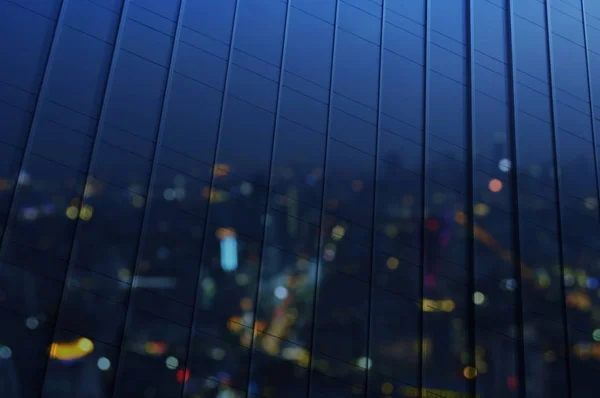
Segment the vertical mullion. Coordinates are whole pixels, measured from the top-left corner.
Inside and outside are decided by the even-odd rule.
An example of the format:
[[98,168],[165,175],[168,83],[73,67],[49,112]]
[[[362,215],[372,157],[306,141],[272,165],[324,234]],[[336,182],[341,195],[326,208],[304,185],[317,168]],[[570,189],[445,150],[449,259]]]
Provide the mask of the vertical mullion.
[[[475,254],[474,231],[474,195],[475,151],[475,139],[473,114],[474,78],[474,41],[473,28],[474,24],[473,7],[473,0],[466,0],[467,44],[468,49],[467,56],[467,76],[468,82],[467,105],[467,182],[467,195],[466,199],[467,217],[467,264],[468,268],[467,295],[467,339],[468,361],[467,365],[476,368],[475,351],[475,306],[473,298],[475,287]],[[473,397],[476,396],[476,378],[470,378],[467,382],[468,394]]]
[[253,323],[249,348],[248,371],[249,375],[247,389],[247,393],[250,394],[250,388],[252,379],[251,374],[251,370],[254,348],[254,343],[256,336],[256,325],[263,264],[265,260],[265,253],[268,245],[267,241],[268,237],[267,233],[269,228],[267,220],[270,208],[271,200],[270,189],[273,177],[273,168],[276,146],[276,137],[279,126],[279,116],[281,101],[281,93],[283,86],[284,68],[287,43],[287,38],[291,0],[287,0],[286,7],[286,12],[284,24],[279,79],[279,83],[276,96],[276,101],[275,120],[272,137],[267,186],[267,196],[264,209],[264,223],[261,254],[261,259],[258,265],[257,278],[257,286],[253,306],[254,310]]
[[550,80],[550,86],[549,84],[551,105],[550,109],[551,115],[553,141],[552,143],[554,168],[556,211],[558,221],[557,226],[558,248],[558,256],[560,272],[560,281],[562,301],[562,309],[565,364],[566,366],[567,398],[572,398],[571,365],[569,351],[569,329],[566,302],[566,292],[564,274],[563,236],[562,225],[562,215],[560,201],[561,187],[560,164],[558,149],[558,141],[557,126],[555,110],[555,97],[554,92],[555,86],[554,82],[552,28],[550,14],[550,0],[545,0],[545,7],[546,28],[548,52],[548,72]]
[[594,171],[596,186],[596,203],[598,210],[598,221],[600,221],[600,184],[598,170],[598,158],[596,142],[595,122],[594,113],[594,106],[592,88],[591,76],[589,60],[589,49],[587,29],[587,21],[585,7],[586,0],[581,0],[582,12],[582,17],[584,40],[584,48],[586,63],[586,71],[588,84],[589,98],[590,112],[593,150],[594,162]]
[[509,122],[510,134],[511,184],[512,188],[511,192],[513,219],[513,252],[511,258],[515,268],[516,292],[517,303],[516,314],[518,332],[517,336],[518,342],[517,368],[518,381],[517,386],[520,398],[526,398],[526,390],[525,353],[523,310],[522,264],[520,244],[520,219],[519,196],[519,188],[518,177],[519,173],[518,162],[518,138],[516,130],[517,111],[516,108],[516,65],[514,55],[514,41],[513,0],[507,0],[506,8],[508,29],[507,35],[508,43],[508,60],[509,66],[508,70],[509,76],[509,108],[511,113]]
[[[378,99],[375,144],[375,164],[373,176],[373,202],[372,207],[371,244],[371,264],[369,284],[366,341],[367,339],[367,365],[371,359],[371,343],[370,339],[372,306],[373,304],[373,290],[375,255],[375,240],[377,197],[377,187],[379,156],[379,140],[381,109],[382,68],[384,45],[384,34],[386,11],[386,0],[382,0],[379,61],[378,78]],[[367,366],[364,396],[369,397],[369,377],[371,370],[369,366]]]
[[126,336],[131,319],[133,290],[136,286],[136,276],[138,272],[138,265],[140,262],[142,242],[146,235],[149,219],[153,189],[155,183],[159,157],[162,144],[165,127],[164,123],[167,110],[166,104],[171,92],[175,58],[179,47],[179,40],[181,32],[185,7],[187,0],[180,0],[180,5],[176,23],[176,27],[170,60],[168,73],[161,107],[161,111],[158,130],[151,169],[149,182],[146,197],[140,235],[137,243],[136,254],[132,275],[131,283],[127,301],[127,309],[119,346],[120,352],[116,367],[115,378],[113,385],[113,390],[111,395],[114,395],[118,384],[121,367],[124,357],[125,352],[124,347]]
[[425,33],[424,46],[424,97],[423,128],[423,140],[421,174],[422,203],[421,204],[421,240],[420,263],[421,263],[420,276],[419,296],[421,301],[419,314],[418,335],[419,342],[418,351],[418,369],[417,379],[418,397],[423,397],[423,382],[424,360],[423,356],[424,328],[424,308],[423,308],[425,289],[424,285],[425,273],[425,263],[427,259],[426,246],[426,238],[425,221],[428,213],[427,208],[427,188],[428,184],[427,179],[428,158],[429,144],[429,113],[430,109],[429,105],[430,89],[430,37],[431,15],[431,0],[425,0],[425,25],[424,29]]
[[[223,119],[229,85],[230,69],[234,43],[238,13],[239,3],[242,0],[234,0],[235,2],[230,35],[230,40],[228,54],[225,69],[225,75],[223,93],[223,97],[221,103],[219,119],[216,140],[211,167],[212,167],[210,182],[209,187],[209,192],[205,215],[203,235],[203,243],[200,251],[199,270],[196,283],[194,305],[186,358],[186,372],[189,367],[190,359],[192,351],[192,346],[194,335],[194,330],[197,320],[197,306],[201,292],[200,278],[202,277],[201,271],[205,247],[208,243],[206,238],[209,226],[209,214],[211,206],[211,194],[215,181],[217,156],[223,127]],[[183,398],[185,393],[185,389],[187,381],[185,381],[181,392],[181,397]]]
[[[44,69],[39,91],[37,96],[32,118],[19,168],[19,175],[27,165],[30,157],[35,136],[40,120],[40,111],[41,105],[48,89],[48,78],[50,75],[52,63],[56,55],[57,42],[63,27],[67,7],[69,0],[63,0],[59,12]],[[18,197],[18,190],[19,186],[15,183],[13,191],[9,200],[9,204],[4,231],[0,232],[0,254],[6,250],[8,243],[9,228],[16,216],[15,202]],[[3,264],[0,261],[0,270]]]
[[[105,124],[107,103],[110,95],[115,74],[115,69],[122,40],[125,22],[126,24],[130,0],[124,0],[122,5],[119,23],[114,44],[113,51],[104,93],[103,100],[101,105],[95,137],[87,167],[86,179],[86,183],[83,190],[80,195],[80,202],[82,206],[85,191],[85,187],[90,178],[90,174],[101,139],[101,133]],[[52,330],[53,339],[59,328],[59,320],[61,308],[66,299],[69,274],[74,264],[74,258],[73,254],[76,252],[80,227],[80,218],[76,218],[71,248],[61,290],[61,298],[56,311],[56,318]],[[44,385],[47,378],[50,357],[48,357],[44,371]]]
[[325,211],[325,197],[327,174],[326,175],[327,164],[327,160],[329,149],[329,135],[331,124],[331,116],[333,93],[333,84],[335,68],[335,63],[338,15],[339,9],[339,0],[335,0],[335,6],[333,26],[332,49],[331,56],[330,77],[327,116],[327,127],[326,129],[322,181],[321,208],[319,226],[319,238],[317,248],[315,279],[315,287],[313,295],[313,301],[312,316],[313,316],[308,366],[308,379],[307,398],[311,398],[312,376],[314,351],[316,330],[316,315],[319,286],[319,266],[322,260],[321,253],[324,227]]

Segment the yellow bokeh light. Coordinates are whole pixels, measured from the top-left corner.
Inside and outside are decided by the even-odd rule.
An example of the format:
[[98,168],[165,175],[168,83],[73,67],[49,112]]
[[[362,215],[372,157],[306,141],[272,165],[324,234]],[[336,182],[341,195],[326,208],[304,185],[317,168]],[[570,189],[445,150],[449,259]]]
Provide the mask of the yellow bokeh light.
[[222,177],[227,176],[230,172],[230,166],[226,164],[215,164],[214,167],[214,173],[216,177]]
[[477,369],[478,373],[483,374],[487,373],[488,369],[488,366],[486,362],[482,361],[477,365]]
[[395,225],[389,224],[385,226],[384,232],[387,236],[391,238],[395,238],[396,237],[398,233],[398,229]]
[[473,296],[473,301],[476,305],[480,305],[484,303],[485,301],[485,295],[481,292],[475,292]]
[[455,308],[455,303],[452,299],[442,300],[437,301],[429,299],[424,299],[421,306],[423,312],[436,312],[440,311],[445,312],[452,312]]
[[131,273],[128,269],[124,268],[123,268],[118,271],[118,275],[119,279],[124,280],[129,280],[131,276]]
[[80,339],[79,339],[77,344],[78,348],[85,352],[90,352],[92,351],[94,346],[91,340],[90,340],[86,338],[82,338]]
[[310,363],[310,356],[309,352],[304,349],[302,349],[298,355],[297,361],[296,361],[298,365],[304,368],[308,367]]
[[551,281],[549,276],[545,275],[542,275],[538,277],[537,282],[538,286],[542,288],[548,288],[550,285]]
[[392,393],[394,389],[393,385],[389,382],[386,382],[382,384],[381,389],[382,393],[386,395],[388,395]]
[[425,312],[432,312],[436,311],[437,305],[435,301],[428,299],[424,299],[421,304],[422,311]]
[[294,360],[299,358],[301,354],[302,353],[300,348],[292,347],[287,347],[282,350],[282,352],[281,356],[285,359],[290,360]]
[[489,208],[486,204],[482,203],[481,203],[474,205],[474,214],[477,216],[486,216],[489,212]]
[[92,341],[86,338],[81,338],[71,342],[56,342],[51,344],[49,351],[49,357],[60,360],[67,361],[78,359],[90,354],[94,349],[94,345]]
[[79,214],[79,210],[77,207],[73,206],[69,206],[66,210],[66,212],[65,213],[68,218],[72,220],[76,220]]
[[464,368],[463,373],[464,377],[468,379],[474,379],[477,375],[477,369],[471,366],[468,366]]
[[139,208],[143,207],[145,203],[145,199],[141,196],[137,195],[134,195],[132,198],[131,202],[133,207],[138,208]]
[[278,355],[280,351],[279,340],[278,339],[271,336],[267,336],[263,341],[262,339],[262,346],[265,351],[269,354],[273,356]]
[[227,326],[229,330],[233,332],[237,332],[241,331],[243,327],[241,323],[241,318],[237,316],[234,316],[230,317],[227,323]]
[[389,257],[386,263],[386,265],[390,270],[394,270],[397,269],[400,263],[398,259],[394,257]]
[[334,227],[332,231],[332,238],[337,241],[343,238],[345,234],[345,230],[343,226],[338,225]]
[[447,312],[451,312],[455,309],[455,305],[454,301],[450,300],[444,300],[443,302],[442,300],[441,307],[442,311]]
[[221,203],[225,201],[227,197],[227,193],[225,192],[219,191],[213,188],[204,187],[202,194],[203,198],[208,198],[210,203]]
[[93,215],[93,207],[89,205],[84,205],[81,209],[79,216],[82,220],[87,221],[91,219]]

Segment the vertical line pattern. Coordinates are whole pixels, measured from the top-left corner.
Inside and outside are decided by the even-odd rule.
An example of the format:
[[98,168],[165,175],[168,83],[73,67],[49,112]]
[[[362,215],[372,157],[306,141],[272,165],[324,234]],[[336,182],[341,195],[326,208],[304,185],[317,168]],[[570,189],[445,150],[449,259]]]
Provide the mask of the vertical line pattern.
[[[517,132],[517,74],[513,4],[513,0],[506,0],[508,75],[509,81],[508,94],[512,191],[513,252],[511,258],[515,268],[517,306],[515,310],[518,332],[518,349],[517,364],[519,397],[526,397],[523,276],[522,272],[518,158],[519,152],[519,138]],[[467,68],[468,90],[466,99],[467,129],[467,191],[465,201],[468,222],[467,243],[467,333],[468,365],[476,367],[475,351],[476,341],[476,314],[473,296],[476,286],[476,264],[474,226],[476,143],[474,108],[475,79],[474,12],[474,0],[466,0],[468,60]],[[568,398],[572,397],[572,368],[569,350],[570,342],[566,297],[561,190],[559,139],[556,110],[551,8],[549,0],[544,0],[548,54],[548,70],[551,107],[552,145],[557,219],[558,257],[561,281],[563,331]],[[424,364],[423,348],[425,320],[422,304],[425,298],[425,263],[427,256],[425,224],[428,201],[429,132],[431,0],[425,0],[423,145],[422,150],[422,207],[420,291],[418,380],[419,396],[423,396]],[[165,127],[166,104],[170,96],[176,54],[178,49],[186,0],[181,0],[162,104],[159,125],[146,198],[130,288],[113,390],[113,396],[121,374],[124,351],[123,344],[131,319],[133,290],[141,253],[142,240],[147,231],[151,199]],[[335,0],[335,7],[324,155],[322,174],[322,191],[317,250],[308,372],[307,397],[311,396],[313,363],[316,335],[316,315],[326,211],[325,201],[331,120],[339,7],[339,0]],[[367,364],[364,396],[369,397],[372,308],[373,304],[376,214],[380,127],[382,96],[382,70],[386,8],[386,0],[382,1],[378,80],[378,99],[376,124],[371,243],[371,263],[369,284],[366,338],[367,344]],[[269,168],[261,258],[259,265],[248,364],[249,375],[252,365],[262,268],[267,246],[267,218],[270,208],[270,198],[283,80],[290,8],[292,0],[287,0],[282,49]],[[48,90],[48,83],[69,0],[63,0],[61,4],[20,165],[20,171],[24,170],[32,155],[32,146],[41,120],[40,111]],[[106,108],[112,88],[130,1],[123,0],[118,26],[95,135],[85,177],[87,183],[98,156],[98,151],[106,121]],[[223,91],[209,188],[213,189],[215,182],[215,169],[222,132],[240,0],[235,0]],[[600,186],[593,99],[586,19],[585,0],[581,0],[593,148],[598,216],[600,223]],[[196,308],[201,292],[200,282],[209,225],[209,213],[211,203],[210,194],[206,206],[203,237],[192,318],[185,362],[188,369],[191,358],[195,324],[198,320]],[[56,310],[56,319],[50,330],[52,338],[58,332],[60,311],[67,294],[69,277],[75,265],[74,254],[79,244],[81,220],[77,219],[74,226],[73,240],[61,288],[61,298]],[[4,252],[10,242],[9,227],[17,216],[16,205],[19,187],[16,183],[10,199],[5,230],[0,233],[0,252]],[[469,396],[477,396],[477,381],[475,377],[467,381]],[[46,358],[41,384],[42,392],[48,378],[49,358]],[[186,382],[181,387],[181,395],[185,394]],[[250,388],[251,375],[248,376],[247,392]],[[83,205],[84,189],[80,196]]]
[[179,43],[185,7],[187,0],[180,0],[180,4],[176,23],[176,27],[170,59],[168,72],[161,108],[159,124],[148,186],[145,203],[140,234],[137,244],[136,252],[136,256],[133,268],[132,277],[127,302],[127,308],[121,337],[119,357],[116,367],[115,377],[113,383],[112,397],[116,394],[117,386],[120,379],[120,375],[121,365],[124,359],[125,350],[124,345],[128,329],[131,321],[132,301],[134,295],[133,290],[136,286],[136,277],[141,255],[142,243],[146,236],[154,187],[159,160],[160,151],[162,144],[165,127],[164,123],[167,110],[167,102],[171,92],[175,58],[179,47]]
[[[207,234],[209,226],[209,213],[211,206],[211,194],[215,181],[215,171],[219,147],[223,125],[223,119],[229,85],[230,68],[234,44],[238,13],[239,3],[242,0],[234,0],[235,2],[231,30],[230,43],[225,71],[225,75],[223,93],[223,98],[221,102],[220,112],[216,140],[211,167],[211,174],[208,198],[206,208],[203,233],[203,243],[200,249],[200,258],[196,283],[194,305],[186,358],[186,370],[189,370],[192,351],[192,346],[194,335],[194,330],[197,320],[197,305],[199,300],[201,284],[200,283],[203,259],[207,242]],[[188,381],[184,381],[180,396],[183,398]]]
[[[269,175],[267,185],[267,197],[265,202],[264,215],[264,223],[261,255],[261,259],[258,266],[257,279],[257,286],[253,306],[253,325],[252,329],[249,349],[247,393],[251,394],[250,388],[252,379],[252,375],[251,371],[254,348],[254,343],[256,336],[256,323],[258,311],[260,289],[263,264],[265,260],[265,254],[268,245],[267,241],[268,237],[268,219],[271,201],[270,202],[271,194],[270,190],[273,176],[273,167],[275,154],[276,138],[278,132],[279,122],[279,115],[281,100],[281,93],[283,86],[284,69],[287,43],[287,38],[290,8],[292,0],[287,0],[283,33],[280,69],[279,76],[279,83],[277,91],[275,117],[271,147],[271,152],[269,164]],[[273,337],[279,339],[278,335]]]
[[562,215],[560,201],[561,188],[560,163],[558,151],[558,139],[555,109],[555,97],[554,92],[555,86],[554,81],[552,31],[549,0],[545,0],[545,7],[546,26],[548,53],[548,70],[550,81],[550,95],[551,105],[550,109],[551,115],[553,142],[552,142],[554,169],[555,188],[557,223],[558,251],[560,274],[560,282],[562,301],[562,310],[565,364],[566,366],[567,398],[572,398],[572,378],[569,348],[569,334],[568,317],[566,303],[566,292],[564,276],[563,234],[562,227]]
[[379,61],[378,78],[378,98],[375,143],[375,164],[373,176],[373,196],[372,213],[371,236],[371,263],[369,283],[367,322],[366,336],[367,344],[367,368],[364,394],[365,398],[369,396],[370,378],[371,369],[368,365],[371,360],[371,322],[373,299],[373,292],[375,260],[375,240],[377,197],[377,186],[379,158],[379,140],[382,94],[382,78],[384,43],[384,37],[386,10],[386,0],[382,0]]
[[428,189],[427,176],[429,141],[429,115],[430,109],[429,105],[430,83],[430,37],[431,15],[431,0],[425,0],[424,53],[424,95],[423,128],[422,168],[421,183],[422,187],[421,210],[421,241],[420,260],[421,264],[420,275],[420,301],[418,332],[419,343],[418,350],[418,361],[417,386],[419,393],[418,397],[423,397],[424,360],[423,356],[424,352],[423,348],[424,338],[424,302],[425,288],[424,284],[425,274],[425,267],[427,258],[426,253],[426,239],[425,222],[427,215],[427,197]]
[[335,67],[335,63],[338,15],[339,11],[339,0],[335,0],[335,5],[333,29],[330,75],[327,115],[327,126],[325,138],[324,159],[323,164],[322,181],[321,209],[319,227],[319,239],[317,245],[317,253],[315,267],[315,287],[313,295],[313,303],[312,314],[313,318],[311,334],[310,353],[308,367],[308,379],[307,398],[311,398],[312,374],[316,328],[316,317],[319,283],[319,266],[322,260],[321,253],[321,243],[323,239],[325,212],[325,200],[326,180],[327,176],[326,172],[327,160],[329,149],[329,135],[331,123],[331,115],[333,92],[333,86]]
[[582,12],[582,18],[584,41],[584,47],[586,66],[586,71],[588,84],[589,98],[592,138],[595,180],[596,184],[596,195],[598,215],[598,220],[600,223],[600,185],[598,169],[598,158],[596,142],[596,134],[594,113],[594,106],[592,88],[591,75],[589,59],[589,49],[587,29],[586,7],[585,6],[586,0],[581,0]]
[[511,187],[511,193],[513,217],[513,254],[511,257],[515,266],[516,294],[517,303],[516,314],[518,333],[517,337],[518,341],[517,368],[518,381],[517,386],[520,398],[526,398],[526,390],[525,353],[523,310],[522,275],[522,265],[520,243],[520,223],[518,169],[518,136],[516,131],[517,117],[515,88],[516,82],[516,66],[514,54],[514,45],[513,0],[507,0],[506,7],[508,30],[507,34],[508,48],[507,54],[508,58],[509,87],[508,88],[510,119],[510,140],[511,178],[512,182]]
[[[18,175],[22,172],[27,165],[31,153],[36,131],[40,120],[40,111],[41,105],[48,89],[48,78],[52,69],[52,62],[56,55],[56,44],[62,30],[67,7],[69,0],[63,0],[61,4],[44,69],[39,91],[37,96],[34,110],[26,141],[18,171]],[[9,229],[16,216],[15,203],[18,196],[18,176],[13,191],[9,200],[9,205],[4,230],[0,232],[0,270],[2,266],[1,256],[6,248],[9,234]]]
[[[85,189],[90,178],[90,174],[97,154],[97,150],[101,141],[101,136],[105,122],[106,114],[106,107],[112,88],[115,72],[115,67],[117,62],[123,36],[124,26],[126,22],[130,3],[130,0],[124,0],[122,5],[119,23],[116,34],[111,61],[107,78],[106,85],[97,125],[96,132],[87,167],[87,173],[85,179],[85,184],[80,195],[80,205],[82,208]],[[69,274],[73,267],[74,259],[74,254],[76,251],[78,243],[78,237],[80,229],[80,218],[76,218],[72,243],[67,265],[61,289],[61,298],[56,311],[56,317],[55,322],[52,328],[52,337],[55,336],[59,328],[59,323],[60,311],[67,295]],[[50,358],[48,357],[44,371],[44,385],[47,378],[48,365]]]
[[[468,61],[467,68],[468,85],[467,102],[467,150],[468,154],[467,161],[467,195],[466,200],[468,227],[467,236],[468,287],[467,290],[467,323],[468,327],[467,332],[468,366],[477,367],[475,356],[475,341],[476,337],[475,326],[475,306],[473,298],[475,287],[475,254],[474,231],[474,195],[475,151],[475,139],[473,114],[474,70],[474,49],[473,28],[474,24],[473,17],[473,0],[466,0],[467,37],[468,49],[467,57]],[[476,377],[467,379],[467,386],[470,397],[476,397]]]

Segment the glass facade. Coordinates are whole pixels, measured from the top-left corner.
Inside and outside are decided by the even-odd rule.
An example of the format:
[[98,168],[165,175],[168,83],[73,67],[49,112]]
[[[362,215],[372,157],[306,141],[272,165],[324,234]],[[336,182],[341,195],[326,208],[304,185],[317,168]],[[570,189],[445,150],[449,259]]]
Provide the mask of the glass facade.
[[0,395],[4,398],[54,397],[235,398],[407,397],[490,398],[588,398],[594,396],[600,363],[600,241],[596,134],[600,121],[600,1],[587,0],[0,0]]

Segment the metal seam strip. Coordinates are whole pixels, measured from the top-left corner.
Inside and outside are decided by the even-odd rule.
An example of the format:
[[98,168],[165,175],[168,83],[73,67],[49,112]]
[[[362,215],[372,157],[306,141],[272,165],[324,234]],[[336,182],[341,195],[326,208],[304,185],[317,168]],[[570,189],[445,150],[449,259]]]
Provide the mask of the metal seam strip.
[[564,276],[564,264],[563,239],[561,202],[561,176],[560,161],[558,151],[558,130],[555,110],[556,106],[556,101],[554,92],[555,88],[554,75],[552,29],[549,0],[545,0],[546,36],[548,51],[548,72],[550,80],[549,88],[551,105],[550,109],[552,125],[554,174],[555,182],[556,212],[558,220],[557,226],[558,248],[558,256],[560,271],[560,281],[562,301],[562,307],[565,365],[566,366],[567,398],[571,398],[572,394],[572,378],[569,347],[569,331],[567,310],[566,303],[566,292]]
[[156,176],[163,139],[165,127],[164,123],[166,118],[167,108],[166,104],[170,96],[175,67],[174,66],[176,56],[178,51],[185,7],[187,0],[180,0],[178,15],[169,65],[167,78],[163,95],[159,124],[148,186],[144,208],[141,227],[136,249],[136,257],[134,262],[130,288],[127,301],[127,310],[121,336],[119,359],[116,365],[115,378],[113,382],[113,386],[112,397],[116,394],[117,386],[120,380],[120,375],[121,365],[124,359],[125,350],[124,346],[131,319],[131,313],[134,311],[132,302],[134,295],[133,289],[136,288],[136,276],[138,273],[138,268],[141,258],[141,250],[143,246],[143,241],[146,237],[153,194],[152,190],[155,184]]
[[329,145],[331,122],[331,116],[333,93],[333,86],[335,67],[336,44],[338,24],[339,4],[340,0],[335,0],[335,7],[333,29],[333,37],[330,73],[330,78],[327,117],[327,128],[325,136],[325,153],[323,165],[322,178],[321,210],[320,214],[319,231],[319,240],[317,246],[316,270],[315,275],[315,289],[313,295],[313,303],[312,314],[313,318],[312,325],[309,362],[308,367],[308,379],[307,398],[311,398],[312,384],[312,377],[314,365],[313,356],[314,358],[314,352],[316,328],[316,318],[319,284],[319,273],[321,261],[321,253],[323,237],[325,213],[325,198],[327,174],[326,173],[327,159],[329,151]]

